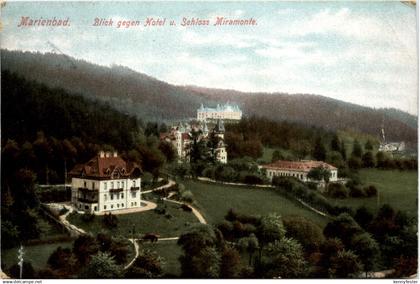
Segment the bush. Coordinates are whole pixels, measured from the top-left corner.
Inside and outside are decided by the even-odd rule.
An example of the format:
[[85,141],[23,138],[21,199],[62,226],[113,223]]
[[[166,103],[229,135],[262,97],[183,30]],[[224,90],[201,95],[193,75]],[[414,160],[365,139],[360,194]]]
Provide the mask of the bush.
[[348,191],[344,185],[337,183],[330,183],[328,187],[328,195],[334,198],[347,198],[348,196]]
[[[81,219],[83,222],[88,223],[92,222],[94,220],[95,216],[95,214],[89,212],[85,212],[82,216]],[[62,215],[61,213],[60,215]]]
[[253,184],[251,185],[258,184],[263,184],[263,179],[257,175],[251,174],[249,174],[245,176],[243,182],[247,184]]
[[364,191],[365,189],[366,196],[370,197],[377,196],[377,188],[375,186],[371,185],[367,187],[365,187]]
[[191,203],[193,202],[193,195],[191,191],[187,190],[181,193],[181,200]]
[[365,190],[363,189],[359,186],[354,186],[356,187],[351,187],[350,190],[350,196],[356,198],[365,197],[366,195]]
[[208,167],[203,170],[202,175],[207,178],[214,179],[215,179],[215,169],[212,167]]
[[348,161],[348,164],[349,168],[354,169],[360,169],[362,166],[362,160],[360,158],[352,156]]
[[161,204],[163,203],[158,203],[157,207],[154,210],[156,213],[161,215],[166,214],[166,205]]
[[109,214],[105,214],[103,218],[103,225],[108,228],[116,228],[118,225],[118,220],[117,216],[116,216],[111,213],[107,213]]

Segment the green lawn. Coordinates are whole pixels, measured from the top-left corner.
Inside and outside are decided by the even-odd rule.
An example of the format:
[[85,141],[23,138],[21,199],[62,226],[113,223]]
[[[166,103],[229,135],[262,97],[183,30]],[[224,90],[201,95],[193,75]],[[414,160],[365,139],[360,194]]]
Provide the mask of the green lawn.
[[258,215],[263,215],[275,212],[281,214],[282,216],[295,215],[303,216],[311,220],[323,228],[329,220],[289,200],[270,189],[261,189],[250,187],[246,187],[219,185],[193,181],[184,181],[186,188],[192,191],[194,195],[194,199],[197,204],[197,206],[208,222],[216,224],[222,221],[228,210],[232,208],[242,213]]
[[166,218],[165,215],[158,214],[153,210],[143,212],[120,215],[115,215],[118,219],[118,224],[117,228],[111,230],[104,227],[102,223],[103,216],[96,216],[92,222],[86,223],[81,218],[82,214],[73,214],[68,217],[68,220],[73,224],[91,233],[96,234],[103,231],[113,236],[131,237],[133,228],[135,228],[136,235],[143,234],[151,232],[160,234],[161,237],[174,237],[179,236],[186,227],[192,223],[199,222],[191,212],[186,212],[179,208],[180,206],[176,204],[165,202],[167,212],[174,217],[170,219]]
[[143,244],[143,248],[153,251],[156,251],[158,255],[162,257],[164,262],[163,269],[165,274],[179,276],[181,272],[181,267],[180,263],[178,259],[181,256],[182,252],[181,246],[177,245],[177,240],[169,241],[163,241],[156,243],[152,244],[148,242]]
[[[67,247],[71,249],[73,242],[62,242],[50,244],[45,244],[29,246],[24,246],[24,260],[31,262],[32,266],[36,269],[40,269],[45,268],[49,257],[55,249],[60,246],[64,248]],[[1,250],[1,263],[9,267],[18,262],[17,258],[17,254],[19,247],[5,250]]]
[[365,198],[351,198],[343,200],[335,199],[330,199],[339,204],[346,205],[355,208],[363,205],[369,208],[374,212],[382,205],[387,203],[397,209],[406,211],[409,214],[413,216],[417,216],[417,202],[418,192],[417,187],[418,175],[416,171],[381,170],[375,169],[363,169],[359,171],[359,173],[364,185],[373,185],[377,187],[379,193],[379,197]]

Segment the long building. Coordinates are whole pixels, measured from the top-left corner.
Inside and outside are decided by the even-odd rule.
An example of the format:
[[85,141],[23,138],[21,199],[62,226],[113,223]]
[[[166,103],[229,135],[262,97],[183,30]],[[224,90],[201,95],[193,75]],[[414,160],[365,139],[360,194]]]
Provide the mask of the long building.
[[98,213],[129,208],[141,207],[141,178],[142,170],[137,164],[124,161],[116,152],[113,153],[101,151],[93,158],[85,164],[76,165],[70,173],[72,180],[72,203],[76,210],[92,213]]
[[271,181],[275,176],[288,177],[294,177],[304,182],[314,181],[307,177],[308,174],[312,169],[320,167],[330,170],[331,174],[330,179],[331,182],[335,182],[338,181],[337,168],[329,164],[322,161],[313,161],[309,160],[297,161],[286,161],[280,160],[273,163],[261,166],[266,170],[267,177]]
[[240,120],[242,117],[242,112],[239,107],[238,105],[232,104],[226,104],[222,105],[218,104],[215,108],[208,107],[204,107],[203,103],[197,111],[197,120],[201,121],[210,120],[216,120],[220,119],[225,120]]

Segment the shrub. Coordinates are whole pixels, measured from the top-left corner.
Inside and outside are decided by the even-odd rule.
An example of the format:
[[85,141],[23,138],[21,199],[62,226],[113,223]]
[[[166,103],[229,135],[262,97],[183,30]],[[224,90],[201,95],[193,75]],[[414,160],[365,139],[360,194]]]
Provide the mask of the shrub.
[[95,217],[95,214],[88,212],[87,212],[83,214],[81,218],[82,221],[86,223],[89,223],[93,221]]
[[156,213],[161,215],[166,214],[166,206],[161,203],[158,203],[157,207],[154,210]]
[[352,156],[348,161],[348,164],[349,168],[354,169],[360,169],[362,165],[362,160],[360,158]]
[[263,179],[260,177],[256,175],[252,174],[249,174],[245,176],[243,182],[247,184],[261,184],[263,183]]
[[181,193],[181,200],[185,201],[190,203],[193,202],[193,195],[191,191],[187,190]]
[[377,188],[375,186],[371,185],[367,187],[365,187],[364,191],[365,189],[366,196],[370,197],[377,196]]
[[330,183],[328,187],[328,195],[334,198],[347,198],[348,196],[348,191],[344,185],[336,183]]
[[365,197],[366,195],[365,190],[359,186],[355,186],[350,188],[350,196],[356,198]]
[[207,178],[214,179],[215,179],[215,169],[212,167],[208,167],[203,170],[202,175]]
[[118,220],[117,216],[116,216],[111,213],[107,213],[109,214],[105,214],[103,220],[103,225],[108,228],[116,228],[118,225]]

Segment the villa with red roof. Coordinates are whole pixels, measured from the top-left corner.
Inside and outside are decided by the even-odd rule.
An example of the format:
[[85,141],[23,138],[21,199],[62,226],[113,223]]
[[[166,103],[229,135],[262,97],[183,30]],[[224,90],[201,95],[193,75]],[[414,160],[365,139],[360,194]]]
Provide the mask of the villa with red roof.
[[263,164],[262,168],[266,169],[266,174],[270,181],[276,176],[289,177],[294,177],[304,182],[316,182],[307,177],[308,174],[312,169],[321,167],[327,169],[331,172],[330,181],[334,182],[338,181],[337,168],[329,164],[322,161],[311,161],[307,160],[299,161],[286,161],[280,160],[270,164],[264,165]]
[[118,156],[117,152],[112,153],[101,151],[97,155],[85,164],[76,165],[70,173],[72,180],[72,204],[77,210],[92,213],[98,213],[122,209],[141,207],[141,169],[136,163],[128,163]]

